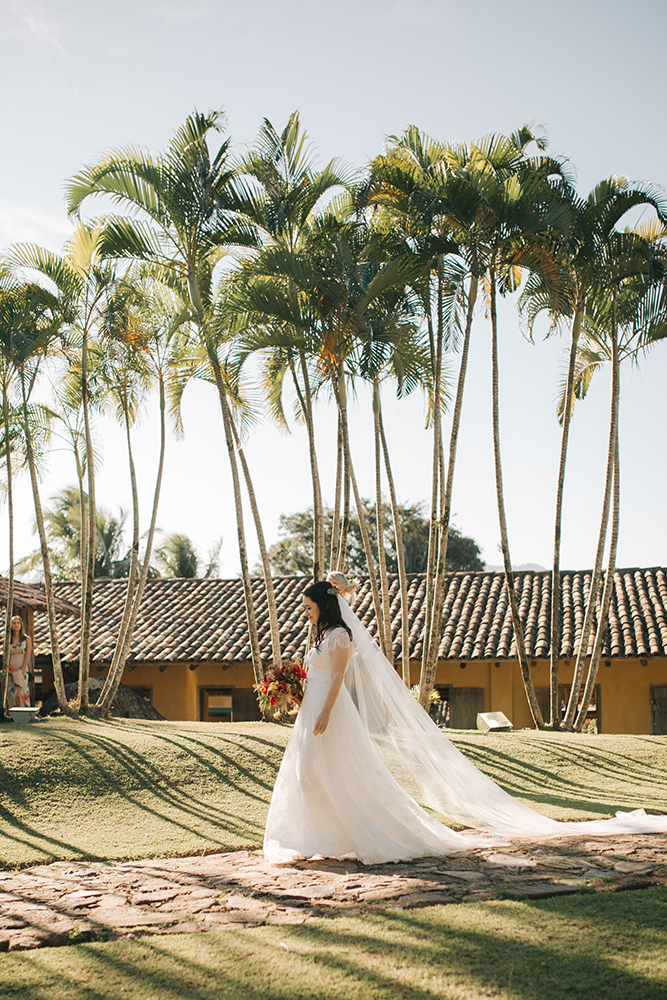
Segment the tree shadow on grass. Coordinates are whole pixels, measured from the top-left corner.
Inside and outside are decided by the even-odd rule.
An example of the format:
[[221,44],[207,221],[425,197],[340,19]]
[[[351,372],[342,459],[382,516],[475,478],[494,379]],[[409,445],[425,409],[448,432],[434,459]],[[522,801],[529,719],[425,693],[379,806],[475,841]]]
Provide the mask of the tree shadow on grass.
[[[630,806],[628,797],[619,801],[617,788],[604,789],[598,786],[606,779],[618,784],[620,775],[630,786],[634,779],[639,787],[650,786],[663,801],[667,801],[667,776],[657,771],[649,772],[629,756],[616,752],[609,752],[603,759],[601,750],[592,757],[590,751],[573,747],[550,747],[554,762],[554,768],[547,768],[531,763],[493,746],[481,748],[467,744],[461,749],[468,758],[510,793],[521,797],[566,809],[575,808],[598,814],[608,814]],[[566,776],[558,768],[565,765],[578,767],[582,773],[590,775],[590,785]],[[551,791],[537,793],[532,790],[536,787],[544,787],[546,783]],[[631,804],[637,807],[649,805],[646,801],[637,801]]]
[[364,1000],[423,1000],[436,996],[470,998],[497,997],[518,1000],[664,1000],[667,984],[663,973],[631,966],[635,959],[628,943],[634,936],[636,952],[648,958],[655,936],[664,925],[667,891],[662,888],[612,896],[602,904],[595,896],[502,905],[494,910],[485,905],[365,914],[356,919],[328,920],[297,926],[125,941],[101,945],[78,945],[64,962],[38,954],[12,956],[0,979],[3,998],[31,996],[31,1000],[53,1000],[56,979],[68,1000],[114,1000],[122,994],[132,998],[158,996],[163,1000],[326,1000],[335,995]]
[[[80,766],[76,768],[80,784],[73,773],[73,795],[78,791],[87,800],[99,797],[101,825],[112,794],[131,805],[134,811],[190,836],[194,835],[211,849],[225,850],[260,843],[263,835],[263,821],[234,808],[226,809],[211,801],[204,801],[188,789],[175,786],[172,780],[174,775],[166,772],[151,760],[149,753],[141,753],[111,737],[106,737],[94,728],[78,727],[76,734],[50,730],[49,738],[67,746]],[[47,812],[44,826],[31,821],[27,812],[33,803],[23,794],[13,807],[7,804],[0,806],[0,815],[4,821],[2,835],[9,840],[22,845],[33,854],[32,863],[72,856],[94,860],[100,858],[99,850],[91,850],[88,842],[60,839],[46,832],[51,817]],[[246,799],[263,809],[268,807],[270,783],[253,775],[250,767],[244,767],[230,754],[218,753],[221,767],[217,770],[199,754],[195,755],[195,767],[208,766],[214,776],[240,800]],[[137,853],[138,844],[129,845],[124,856]],[[90,783],[98,794],[90,796]]]

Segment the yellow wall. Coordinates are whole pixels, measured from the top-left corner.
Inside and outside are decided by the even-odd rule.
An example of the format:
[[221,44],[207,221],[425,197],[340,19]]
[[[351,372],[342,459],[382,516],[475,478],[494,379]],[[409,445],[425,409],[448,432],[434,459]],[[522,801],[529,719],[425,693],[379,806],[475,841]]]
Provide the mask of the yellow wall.
[[[667,684],[667,659],[647,659],[644,667],[640,659],[616,659],[609,661],[602,660],[596,681],[600,685],[601,731],[605,733],[621,733],[650,734],[650,685]],[[439,662],[435,684],[484,689],[484,711],[501,711],[512,721],[514,728],[532,728],[533,724],[526,698],[518,662],[502,660],[466,662],[465,669],[461,669],[460,661]],[[545,660],[537,660],[530,671],[536,688],[549,688],[549,663]],[[559,684],[571,684],[575,660],[562,662],[559,671]],[[419,664],[413,664],[412,683],[418,683]]]
[[[254,681],[251,664],[246,663],[224,669],[218,664],[201,664],[192,672],[187,664],[168,664],[162,672],[157,664],[145,664],[124,672],[122,683],[130,687],[152,687],[152,704],[166,719],[177,721],[197,721],[199,713],[199,687],[224,687],[251,689]],[[602,660],[598,675],[601,692],[601,729],[603,733],[650,734],[650,685],[667,685],[667,659],[647,659],[645,667],[639,659],[612,660],[608,668]],[[515,729],[532,728],[532,721],[525,695],[518,663],[514,660],[467,662],[463,670],[459,661],[439,663],[436,676],[436,685],[484,689],[484,711],[502,711],[511,721]],[[549,665],[547,660],[538,660],[530,670],[535,688],[549,688]],[[574,664],[573,660],[561,663],[558,683],[571,684]],[[414,661],[411,666],[411,678],[413,685],[419,682],[420,663]],[[94,668],[92,676],[102,676]],[[45,680],[51,669],[45,668]]]
[[243,664],[224,669],[218,664],[199,664],[196,669],[191,671],[188,664],[168,664],[162,672],[157,664],[141,664],[131,671],[125,670],[121,682],[130,687],[152,687],[152,704],[166,719],[177,721],[197,721],[199,712],[199,698],[198,693],[200,687],[213,687],[252,688],[254,680],[251,664]]

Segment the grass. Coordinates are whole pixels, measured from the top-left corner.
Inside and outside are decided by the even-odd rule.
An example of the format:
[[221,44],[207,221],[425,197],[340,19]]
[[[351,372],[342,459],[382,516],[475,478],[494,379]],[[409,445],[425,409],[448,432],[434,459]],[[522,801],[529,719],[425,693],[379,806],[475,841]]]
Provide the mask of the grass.
[[422,1000],[426,998],[520,1000],[663,1000],[667,993],[667,887],[657,887],[639,892],[574,896],[528,903],[507,902],[472,904],[405,911],[382,911],[300,925],[153,937],[4,955],[0,967],[1,1000],[119,1000],[311,1000],[345,997],[349,1000]]
[[[71,858],[118,859],[198,853],[260,846],[273,783],[290,728],[260,723],[221,724],[53,719],[26,727],[7,725],[0,726],[0,866],[7,868]],[[641,806],[667,813],[667,738],[643,736],[586,736],[528,732],[488,735],[453,731],[452,740],[484,771],[532,807],[557,818],[583,818],[611,814],[617,809]]]

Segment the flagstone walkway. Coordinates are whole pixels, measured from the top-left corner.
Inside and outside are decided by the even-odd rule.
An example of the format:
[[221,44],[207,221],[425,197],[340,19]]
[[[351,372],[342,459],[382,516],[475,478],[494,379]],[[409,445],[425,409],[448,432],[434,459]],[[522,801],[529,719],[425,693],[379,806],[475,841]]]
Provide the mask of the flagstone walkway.
[[577,892],[584,886],[600,891],[636,889],[667,882],[667,835],[637,835],[596,839],[572,838],[542,842],[515,839],[507,849],[479,849],[456,855],[368,867],[352,861],[313,860],[278,866],[265,862],[261,851],[241,851],[203,856],[110,863],[60,862],[11,873],[0,873],[0,950],[21,950],[122,937],[272,924],[302,923],[329,915],[353,914],[379,907],[405,908],[496,899],[527,900]]

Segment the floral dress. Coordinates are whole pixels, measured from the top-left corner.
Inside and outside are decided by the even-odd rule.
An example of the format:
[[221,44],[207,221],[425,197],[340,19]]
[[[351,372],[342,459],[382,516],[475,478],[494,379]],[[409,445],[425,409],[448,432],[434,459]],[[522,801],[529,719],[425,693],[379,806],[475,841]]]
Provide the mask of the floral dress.
[[30,707],[29,679],[28,662],[24,671],[23,666],[27,643],[24,639],[17,645],[10,645],[10,656],[7,698],[7,707]]

